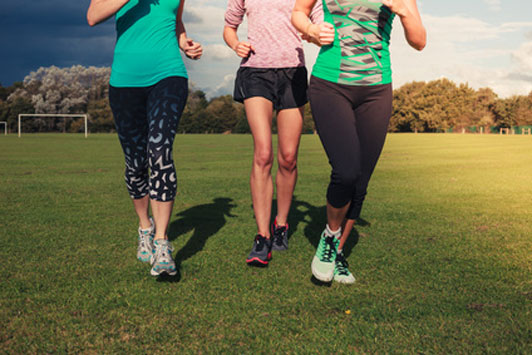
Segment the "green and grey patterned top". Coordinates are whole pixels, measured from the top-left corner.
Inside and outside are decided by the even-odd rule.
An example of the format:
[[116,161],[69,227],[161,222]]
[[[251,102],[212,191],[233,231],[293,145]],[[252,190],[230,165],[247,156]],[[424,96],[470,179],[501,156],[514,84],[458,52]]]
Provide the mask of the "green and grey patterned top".
[[323,0],[324,20],[334,25],[335,31],[335,38],[332,44],[322,47],[313,69],[312,75],[322,79],[341,84],[364,86],[387,84],[391,83],[391,70],[389,46],[393,20],[395,16],[380,0]]

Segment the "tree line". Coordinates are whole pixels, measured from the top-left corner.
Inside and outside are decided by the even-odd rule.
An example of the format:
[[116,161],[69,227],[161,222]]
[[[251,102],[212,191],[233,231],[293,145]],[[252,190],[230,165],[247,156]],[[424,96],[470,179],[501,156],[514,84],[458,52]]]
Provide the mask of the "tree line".
[[[404,85],[394,91],[393,111],[389,127],[389,132],[438,132],[459,131],[478,132],[482,126],[484,132],[496,131],[500,128],[507,128],[532,125],[532,92],[527,95],[518,95],[507,98],[501,98],[490,88],[473,89],[466,84],[457,84],[447,79],[441,79],[428,82],[412,82]],[[9,132],[16,132],[19,113],[89,113],[89,132],[114,132],[114,124],[108,100],[108,87],[110,68],[86,67],[78,65],[67,68],[47,67],[30,73],[24,80],[7,87],[0,86],[0,121],[7,121]],[[242,103],[233,102],[231,94],[208,99],[205,93],[191,85],[186,106],[179,125],[179,133],[250,133]],[[24,119],[23,130],[27,132],[83,132],[83,119],[37,118]],[[313,133],[315,129],[309,103],[305,106],[304,133]],[[272,127],[276,131],[275,119]]]

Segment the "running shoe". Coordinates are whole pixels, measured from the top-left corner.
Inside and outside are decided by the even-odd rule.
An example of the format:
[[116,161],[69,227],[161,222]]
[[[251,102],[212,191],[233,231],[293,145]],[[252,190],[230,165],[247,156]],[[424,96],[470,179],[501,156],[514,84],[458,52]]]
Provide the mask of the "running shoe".
[[355,278],[352,274],[348,269],[349,265],[342,252],[339,252],[336,257],[334,271],[334,281],[346,284],[352,284],[355,282]]
[[287,250],[288,248],[288,229],[289,227],[287,223],[285,226],[278,226],[276,220],[275,220],[271,227],[272,233],[272,237],[273,241],[272,248],[275,251],[280,251]]
[[315,278],[323,282],[328,282],[332,281],[334,274],[336,256],[337,252],[337,248],[339,244],[339,240],[333,236],[329,235],[324,231],[321,236],[320,241],[311,265],[312,273]]
[[251,251],[246,260],[249,265],[267,266],[272,257],[271,248],[272,250],[272,243],[271,239],[269,239],[259,234],[257,234],[254,241],[253,247]]
[[140,261],[145,262],[150,262],[153,251],[153,240],[155,232],[155,226],[152,218],[150,217],[151,224],[150,228],[142,230],[139,226],[138,233],[138,242],[137,257]]
[[160,275],[164,273],[173,276],[177,274],[177,270],[176,265],[172,257],[173,248],[169,241],[164,239],[158,239],[154,241],[154,250],[151,261],[152,265],[151,272],[150,270],[151,275],[156,276]]

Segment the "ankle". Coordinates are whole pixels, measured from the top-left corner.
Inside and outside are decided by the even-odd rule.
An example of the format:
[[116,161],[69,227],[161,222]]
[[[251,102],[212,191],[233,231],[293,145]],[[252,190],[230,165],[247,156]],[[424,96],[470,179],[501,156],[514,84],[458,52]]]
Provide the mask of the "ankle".
[[278,217],[276,217],[274,221],[274,226],[277,227],[287,227],[287,223],[286,218],[284,219],[282,219]]

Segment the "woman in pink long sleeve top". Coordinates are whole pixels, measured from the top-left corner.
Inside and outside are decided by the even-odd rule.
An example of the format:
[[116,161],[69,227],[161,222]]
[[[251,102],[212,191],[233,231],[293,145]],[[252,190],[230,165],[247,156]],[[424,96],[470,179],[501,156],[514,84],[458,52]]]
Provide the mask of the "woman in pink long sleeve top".
[[[258,232],[254,240],[253,247],[246,260],[250,265],[267,265],[270,259],[272,250],[285,250],[288,246],[288,226],[287,219],[297,178],[297,155],[303,121],[303,107],[307,102],[307,74],[301,40],[298,32],[289,21],[296,0],[229,0],[225,15],[224,40],[242,60],[235,82],[234,99],[244,103],[247,118],[254,140],[254,154],[250,182],[253,206]],[[270,221],[273,190],[271,171],[273,162],[272,135],[271,134],[273,110],[277,110],[278,144],[278,169],[276,177],[277,205],[277,214],[270,230]],[[248,21],[248,41],[240,41],[237,34],[238,27],[242,22],[245,14]],[[323,16],[320,6],[314,10],[311,18],[313,22],[318,22]]]

